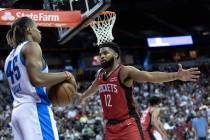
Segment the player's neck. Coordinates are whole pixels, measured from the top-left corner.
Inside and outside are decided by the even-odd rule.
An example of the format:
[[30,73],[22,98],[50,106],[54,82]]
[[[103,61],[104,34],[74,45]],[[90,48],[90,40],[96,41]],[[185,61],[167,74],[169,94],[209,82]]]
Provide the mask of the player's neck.
[[33,39],[31,35],[27,35],[25,41],[27,40],[28,41],[33,41]]
[[112,74],[112,70],[113,71],[120,65],[118,63],[114,63],[114,65],[113,65],[108,68],[104,69],[105,72],[108,76],[111,72]]

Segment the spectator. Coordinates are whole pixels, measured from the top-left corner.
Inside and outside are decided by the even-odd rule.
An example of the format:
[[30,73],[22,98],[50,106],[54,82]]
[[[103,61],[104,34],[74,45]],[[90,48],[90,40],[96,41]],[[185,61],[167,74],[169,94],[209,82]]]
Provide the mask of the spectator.
[[194,130],[195,136],[200,140],[206,140],[207,136],[207,131],[208,125],[206,117],[202,112],[204,110],[200,110],[197,112],[197,116],[192,120],[192,126]]

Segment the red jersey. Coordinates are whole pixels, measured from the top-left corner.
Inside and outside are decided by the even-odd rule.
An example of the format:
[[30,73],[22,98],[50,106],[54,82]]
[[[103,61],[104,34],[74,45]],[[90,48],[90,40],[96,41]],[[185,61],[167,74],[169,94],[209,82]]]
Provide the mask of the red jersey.
[[144,139],[147,140],[154,140],[154,138],[153,133],[154,129],[151,123],[151,121],[152,113],[151,115],[152,108],[150,107],[146,109],[143,113],[141,117],[141,124],[144,136]]
[[151,112],[151,108],[150,107],[146,109],[143,113],[141,117],[142,130],[145,131],[146,131],[152,127],[151,122],[151,116],[152,116]]
[[124,65],[119,65],[109,76],[109,77],[105,79],[104,77],[104,73],[103,69],[100,70],[98,75],[97,78],[97,82],[99,86],[99,92],[103,110],[104,114],[104,118],[108,120],[109,119],[124,120],[130,118],[131,116],[133,117],[137,117],[139,116],[137,112],[136,105],[134,101],[133,94],[133,88],[131,87],[127,87],[122,84],[120,80],[120,71],[123,66]]

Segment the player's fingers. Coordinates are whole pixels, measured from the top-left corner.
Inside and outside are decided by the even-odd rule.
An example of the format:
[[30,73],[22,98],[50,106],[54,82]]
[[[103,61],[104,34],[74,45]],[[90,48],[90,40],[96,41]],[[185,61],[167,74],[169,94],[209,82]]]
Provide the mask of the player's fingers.
[[72,82],[76,89],[77,89],[77,84],[75,78],[74,79],[73,77]]
[[198,69],[198,67],[194,67],[196,68],[190,68],[189,71],[197,71]]
[[179,65],[179,69],[182,69],[182,66],[179,62],[178,67]]
[[197,75],[194,75],[190,78],[197,79],[201,76]]
[[73,86],[75,85],[69,84],[68,85],[68,89],[72,91],[72,93],[75,93],[76,91],[75,87]]
[[196,79],[191,78],[189,81],[194,82],[196,82],[198,80]]
[[74,86],[75,90],[77,90],[77,84],[75,80],[74,79],[71,79],[67,81]]
[[80,104],[81,100],[80,96],[81,97],[79,94],[75,93],[75,95],[73,97],[73,101],[72,101],[74,106],[76,106]]
[[192,71],[191,74],[197,74],[195,75],[202,73],[199,71]]
[[72,83],[75,89],[76,91],[77,89],[77,85],[76,81],[73,81]]

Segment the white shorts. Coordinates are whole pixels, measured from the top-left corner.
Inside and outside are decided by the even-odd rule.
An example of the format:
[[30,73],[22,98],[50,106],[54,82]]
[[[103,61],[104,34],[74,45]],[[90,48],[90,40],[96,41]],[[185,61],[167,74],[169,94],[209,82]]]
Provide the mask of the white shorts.
[[163,140],[162,136],[161,135],[158,131],[154,130],[153,134],[156,139],[159,140]]
[[56,127],[56,123],[54,119],[52,111],[50,107],[44,104],[29,103],[25,103],[13,108],[12,115],[12,130],[14,138],[14,140],[59,140],[58,136],[58,132]]

